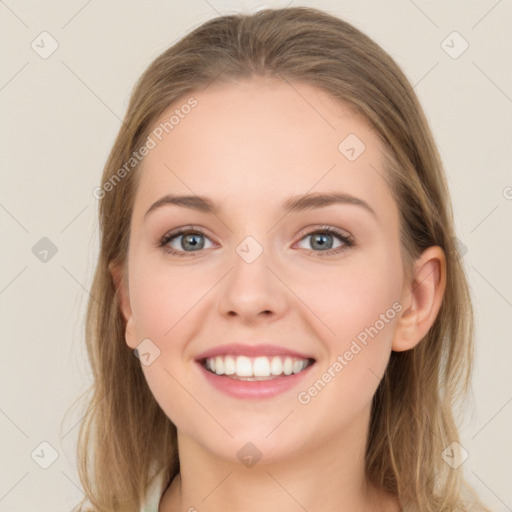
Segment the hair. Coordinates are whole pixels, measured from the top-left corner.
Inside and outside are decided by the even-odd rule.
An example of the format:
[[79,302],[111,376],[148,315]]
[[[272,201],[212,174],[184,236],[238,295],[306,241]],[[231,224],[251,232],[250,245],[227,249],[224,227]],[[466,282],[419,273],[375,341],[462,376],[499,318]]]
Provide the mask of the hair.
[[[474,335],[473,305],[455,233],[451,200],[441,160],[424,113],[408,79],[387,52],[357,28],[335,16],[311,7],[265,9],[250,15],[224,15],[203,23],[157,57],[141,76],[132,93],[126,114],[101,176],[103,187],[145,142],[154,123],[173,103],[214,83],[232,83],[242,79],[265,77],[312,85],[362,117],[383,144],[386,177],[399,210],[402,261],[406,275],[411,278],[415,259],[429,246],[440,246],[446,255],[446,287],[441,307],[431,329],[413,349],[392,353],[384,375],[373,398],[365,458],[366,477],[370,483],[396,496],[405,511],[437,512],[478,510],[490,512],[463,477],[462,466],[454,470],[445,463],[441,454],[450,443],[460,441],[454,414],[456,405],[466,399],[471,387]],[[125,343],[125,323],[109,264],[126,269],[131,219],[138,174],[138,164],[103,195],[99,201],[100,250],[87,309],[85,333],[88,356],[93,373],[92,394],[79,433],[77,453],[80,479],[87,497],[97,511],[138,511],[148,486],[156,474],[164,470],[168,483],[179,471],[176,428],[159,406],[146,383],[139,361]]]

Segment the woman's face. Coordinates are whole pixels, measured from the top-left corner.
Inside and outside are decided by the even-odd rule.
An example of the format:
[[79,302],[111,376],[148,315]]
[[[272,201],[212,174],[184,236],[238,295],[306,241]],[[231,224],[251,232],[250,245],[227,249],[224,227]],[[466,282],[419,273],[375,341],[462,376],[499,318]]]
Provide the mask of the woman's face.
[[[236,84],[211,86],[200,92],[173,105],[154,126],[152,138],[156,144],[144,159],[132,217],[128,263],[129,303],[126,342],[133,349],[138,347],[143,371],[156,400],[178,429],[179,435],[217,457],[246,463],[246,456],[272,462],[300,451],[305,453],[349,433],[366,432],[372,399],[388,362],[405,287],[400,254],[398,210],[384,177],[383,159],[377,138],[364,122],[314,87],[267,79],[257,79]],[[158,202],[168,195],[179,199]]]

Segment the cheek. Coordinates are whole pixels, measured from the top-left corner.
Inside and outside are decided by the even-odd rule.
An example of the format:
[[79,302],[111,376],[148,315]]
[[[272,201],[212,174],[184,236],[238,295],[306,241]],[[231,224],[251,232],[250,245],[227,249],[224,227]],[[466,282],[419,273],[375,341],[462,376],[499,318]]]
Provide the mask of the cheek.
[[174,424],[179,429],[186,432],[194,432],[197,428],[198,418],[203,418],[208,421],[205,417],[205,412],[194,398],[197,393],[194,392],[193,381],[189,379],[179,371],[181,367],[169,363],[169,352],[163,352],[151,365],[142,367],[145,378],[151,392],[154,398],[164,413]]
[[[323,271],[325,275],[303,281],[301,293],[310,309],[315,312],[324,325],[329,327],[329,331],[324,329],[324,337],[332,340],[329,344],[332,349],[341,350],[361,333],[377,323],[378,329],[387,335],[392,331],[393,320],[397,314],[392,305],[399,299],[401,289],[400,262],[396,260],[394,254],[355,258],[337,269],[331,268]],[[387,313],[384,325],[378,320]]]
[[[186,391],[194,388],[194,379],[191,366],[187,364],[187,344],[196,335],[196,330],[201,324],[197,320],[196,315],[202,299],[215,282],[214,276],[197,270],[181,268],[171,268],[164,265],[147,264],[133,257],[133,272],[130,276],[130,296],[138,341],[149,339],[155,345],[151,347],[156,356],[151,364],[142,366],[146,380],[156,400],[170,419],[183,429],[187,426],[183,424],[191,415],[184,415],[179,411],[191,411],[197,405]],[[197,409],[196,414],[200,415],[201,411]]]
[[[389,360],[394,330],[401,307],[399,300],[402,283],[401,264],[398,253],[389,247],[387,252],[380,251],[352,260],[335,272],[331,269],[326,279],[310,280],[307,292],[308,305],[329,329],[319,325],[318,332],[324,343],[327,353],[319,372],[326,373],[325,378],[329,383],[314,401],[321,407],[327,407],[341,422],[349,410],[353,413],[368,405],[375,392]],[[332,411],[332,403],[343,403],[348,409]],[[322,388],[321,382],[317,387]]]
[[[205,412],[197,409],[197,405],[186,390],[193,389],[193,380],[190,374],[190,367],[184,364],[184,356],[187,343],[191,336],[189,319],[193,319],[194,313],[193,307],[205,293],[200,275],[187,275],[183,271],[166,269],[162,266],[151,265],[135,267],[135,263],[133,267],[137,269],[131,277],[130,295],[132,300],[132,309],[139,341],[149,339],[154,345],[152,349],[156,355],[150,364],[141,366],[148,385],[155,399],[165,413],[177,427],[186,431],[190,430],[194,423],[193,419],[201,416]],[[185,409],[188,414],[182,414]]]
[[173,347],[178,340],[176,334],[182,326],[182,322],[188,315],[193,314],[193,309],[212,285],[211,278],[201,272],[182,268],[172,269],[163,265],[142,265],[134,266],[137,270],[132,277],[130,295],[132,302],[132,308],[139,337],[154,339],[161,349],[167,349],[169,340],[173,340]]

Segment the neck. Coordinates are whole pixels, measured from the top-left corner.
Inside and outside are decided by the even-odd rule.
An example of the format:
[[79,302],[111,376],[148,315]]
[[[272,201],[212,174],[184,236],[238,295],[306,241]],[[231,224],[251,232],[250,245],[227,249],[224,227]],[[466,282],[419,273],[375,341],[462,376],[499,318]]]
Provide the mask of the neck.
[[338,512],[370,512],[399,511],[397,502],[385,493],[367,484],[364,468],[364,458],[369,420],[369,410],[365,410],[358,420],[352,423],[343,433],[333,432],[331,439],[319,439],[309,444],[310,448],[267,463],[262,459],[251,467],[216,456],[189,437],[178,431],[178,442],[180,457],[180,473],[165,492],[160,504],[159,512],[223,512],[227,509],[234,512],[274,512],[288,510],[315,512],[334,510]]

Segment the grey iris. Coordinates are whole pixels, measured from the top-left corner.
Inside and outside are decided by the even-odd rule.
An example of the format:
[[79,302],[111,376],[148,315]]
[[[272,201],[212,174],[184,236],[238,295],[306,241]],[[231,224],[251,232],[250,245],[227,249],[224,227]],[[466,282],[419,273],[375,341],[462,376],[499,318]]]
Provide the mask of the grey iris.
[[[199,234],[188,234],[182,236],[182,240],[181,244],[184,250],[185,249],[189,248],[194,249],[202,249],[204,245],[204,238]],[[197,241],[198,237],[200,237],[200,241],[199,242]]]
[[315,249],[323,249],[321,250],[329,249],[331,248],[333,244],[332,239],[332,235],[322,234],[315,234],[311,235],[311,246]]

